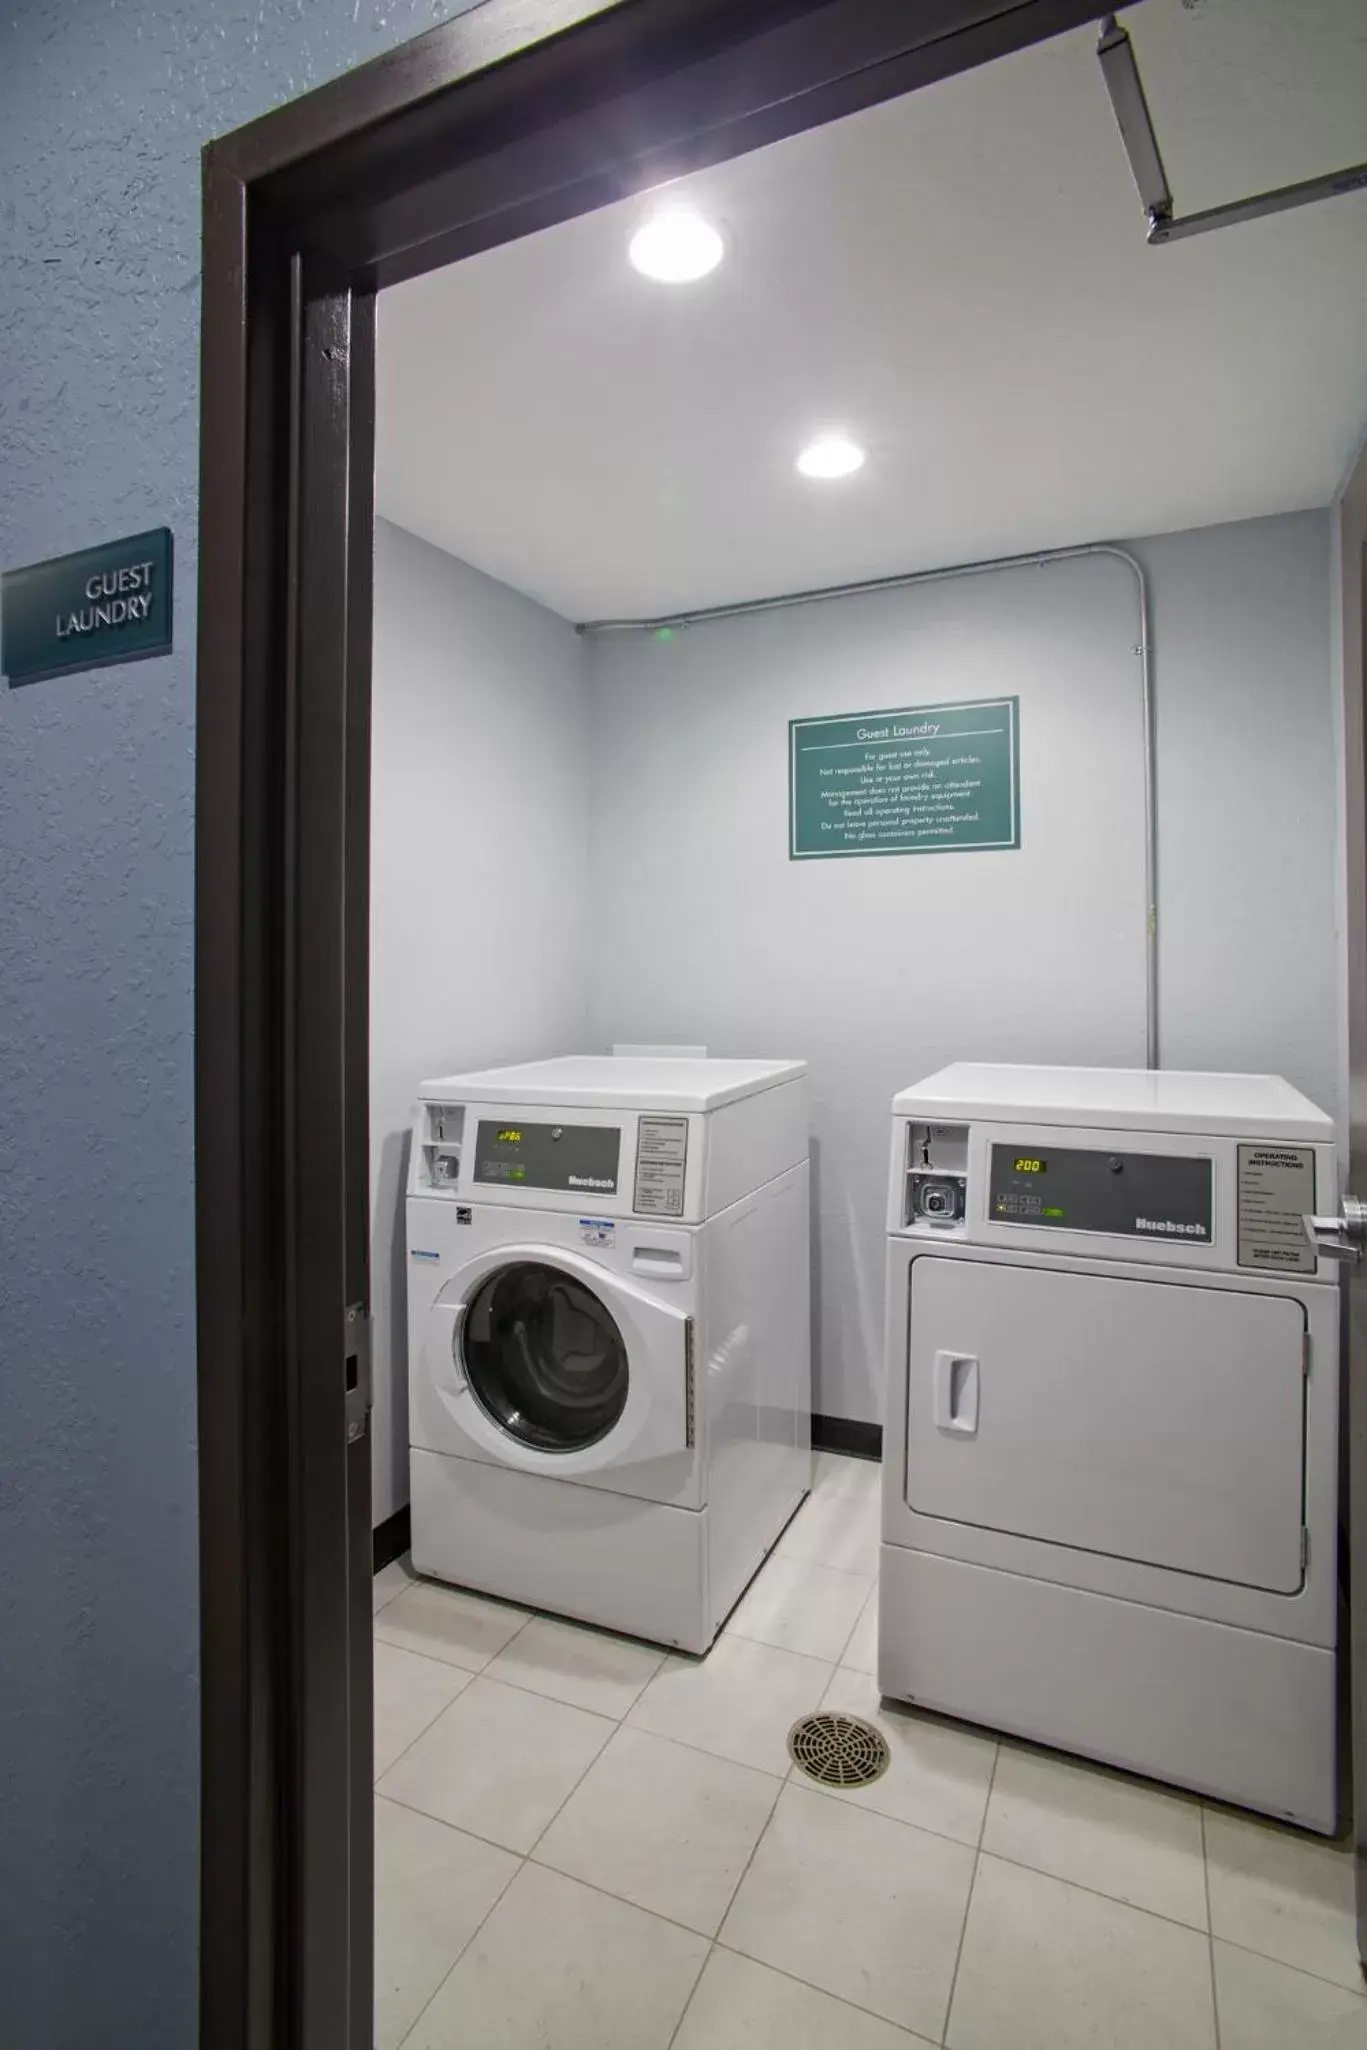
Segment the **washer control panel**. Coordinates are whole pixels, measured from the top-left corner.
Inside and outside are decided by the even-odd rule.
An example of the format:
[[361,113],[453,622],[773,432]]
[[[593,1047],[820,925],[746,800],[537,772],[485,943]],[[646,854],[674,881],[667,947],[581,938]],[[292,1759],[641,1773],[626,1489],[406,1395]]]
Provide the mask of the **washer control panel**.
[[516,1124],[480,1118],[477,1127],[473,1181],[490,1185],[610,1194],[616,1191],[621,1134],[616,1126],[537,1123],[521,1120]]

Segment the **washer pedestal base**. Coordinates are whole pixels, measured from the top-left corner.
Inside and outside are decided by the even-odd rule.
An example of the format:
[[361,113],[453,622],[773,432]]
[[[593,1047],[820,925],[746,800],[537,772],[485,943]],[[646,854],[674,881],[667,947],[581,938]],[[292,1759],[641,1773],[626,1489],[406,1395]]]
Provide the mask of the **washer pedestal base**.
[[562,1482],[413,1447],[410,1454],[413,1562],[417,1572],[522,1604],[700,1654],[716,1635],[708,1593],[707,1511],[656,1503],[578,1482]]

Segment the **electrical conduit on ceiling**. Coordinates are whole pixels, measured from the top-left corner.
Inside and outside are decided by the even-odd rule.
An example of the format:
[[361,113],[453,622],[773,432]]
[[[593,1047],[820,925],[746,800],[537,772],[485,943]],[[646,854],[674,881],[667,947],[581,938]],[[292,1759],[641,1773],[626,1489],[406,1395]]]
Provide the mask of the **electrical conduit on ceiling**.
[[1135,652],[1140,657],[1143,744],[1145,910],[1146,1066],[1159,1067],[1156,740],[1148,577],[1139,559],[1119,544],[1098,542],[894,575],[720,605],[651,618],[609,618],[577,623],[575,630],[581,636],[674,631],[705,622],[736,618],[819,602],[1014,569],[1036,567],[1093,557],[1109,557],[1127,565],[1135,580],[1139,631]]

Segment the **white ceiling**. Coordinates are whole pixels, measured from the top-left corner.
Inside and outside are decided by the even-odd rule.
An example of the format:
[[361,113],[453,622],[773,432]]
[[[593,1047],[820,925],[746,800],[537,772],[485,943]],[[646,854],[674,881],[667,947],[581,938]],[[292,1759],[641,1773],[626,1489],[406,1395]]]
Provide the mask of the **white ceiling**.
[[[379,304],[377,498],[380,513],[575,619],[660,612],[1107,536],[1133,535],[1327,503],[1367,420],[1367,191],[1162,249],[1150,249],[1087,29],[944,84],[689,178],[683,185],[730,236],[729,259],[706,281],[672,289],[641,279],[624,258],[642,204],[629,201],[386,292]],[[1149,0],[1126,11],[1180,213],[1367,158],[1367,3],[1357,0]],[[837,485],[799,479],[792,458],[815,427],[846,426],[870,447],[866,470]]]

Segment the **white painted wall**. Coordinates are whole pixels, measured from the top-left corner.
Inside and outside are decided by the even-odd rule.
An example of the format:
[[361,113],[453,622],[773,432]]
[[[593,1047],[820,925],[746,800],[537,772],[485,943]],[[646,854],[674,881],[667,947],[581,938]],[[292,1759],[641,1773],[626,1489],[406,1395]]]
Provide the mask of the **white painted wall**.
[[1154,537],[1135,544],[1152,577],[1157,682],[1163,1062],[1165,1066],[1282,1072],[1332,1115],[1339,1110],[1336,792],[1339,780],[1330,630],[1331,544],[1329,513],[1316,511]]
[[408,1500],[403,1188],[415,1085],[430,1074],[554,1054],[585,1043],[586,728],[583,647],[563,620],[383,519],[376,524],[373,692],[371,930],[371,1100],[372,1302],[374,1321],[373,1520],[379,1522]]
[[[816,1407],[825,1414],[873,1420],[879,1415],[887,1103],[894,1090],[951,1058],[1138,1064],[1144,1061],[1142,803],[1134,583],[1122,565],[1098,558],[698,626],[665,643],[634,637],[594,642],[590,667],[593,772],[590,1040],[691,1038],[720,1053],[805,1055],[814,1077]],[[1336,1101],[1335,845],[1326,514],[1310,513],[1148,540],[1135,547],[1152,571],[1158,707],[1163,1063],[1281,1071],[1330,1108]],[[1020,694],[1023,840],[1020,851],[791,863],[786,850],[786,735],[788,718],[999,693]]]
[[[1345,477],[1331,512],[1331,637],[1338,762],[1338,826],[1337,871],[1340,942],[1338,950],[1340,1046],[1339,1095],[1341,1167],[1347,1187],[1359,1195],[1367,1165],[1367,1073],[1353,1073],[1353,1050],[1367,1046],[1367,959],[1360,937],[1367,928],[1367,866],[1363,858],[1367,821],[1364,805],[1364,681],[1367,665],[1367,440],[1363,441]],[[1351,1291],[1353,1316],[1357,1319],[1361,1289]]]

